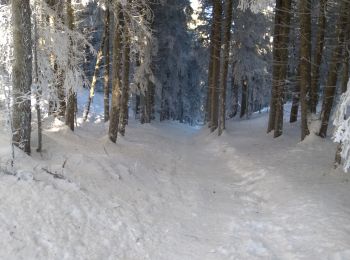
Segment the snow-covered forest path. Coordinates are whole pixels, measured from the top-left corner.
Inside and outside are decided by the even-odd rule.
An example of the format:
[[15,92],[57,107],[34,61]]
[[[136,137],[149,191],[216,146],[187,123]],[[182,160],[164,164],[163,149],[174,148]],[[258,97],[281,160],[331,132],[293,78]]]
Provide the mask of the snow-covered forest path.
[[[248,121],[232,122],[223,136],[219,138],[205,129],[198,129],[175,123],[158,123],[143,126],[132,122],[128,128],[127,136],[119,139],[116,145],[109,142],[105,135],[107,125],[92,122],[83,125],[72,133],[57,121],[51,122],[51,128],[44,133],[45,152],[41,155],[33,153],[34,158],[20,157],[18,178],[1,175],[0,184],[0,259],[229,259],[350,259],[350,188],[348,175],[332,170],[332,143],[312,136],[300,144],[292,125],[287,129],[284,136],[276,140],[265,134],[266,115]],[[54,178],[46,172],[57,174],[65,179]]]

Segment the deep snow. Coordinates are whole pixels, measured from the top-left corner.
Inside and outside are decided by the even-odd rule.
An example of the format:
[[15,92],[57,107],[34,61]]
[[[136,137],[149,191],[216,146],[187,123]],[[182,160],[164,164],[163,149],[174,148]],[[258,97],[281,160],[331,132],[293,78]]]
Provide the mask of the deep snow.
[[[350,259],[350,192],[349,175],[333,168],[335,144],[312,135],[300,144],[298,124],[286,124],[286,130],[282,138],[274,139],[265,133],[267,113],[248,120],[229,122],[227,130],[222,137],[218,137],[205,128],[199,129],[176,123],[169,122],[144,125],[132,121],[127,129],[127,137],[119,137],[117,145],[110,143],[106,137],[107,127],[93,110],[89,123],[82,123],[73,134],[59,120],[47,119],[45,123],[44,140],[44,151],[41,155],[33,151],[32,158],[17,152],[16,177],[0,173],[0,259],[216,259]],[[0,166],[4,172],[9,150],[8,142],[3,131],[0,135]],[[54,178],[47,171],[64,176],[64,179]]]

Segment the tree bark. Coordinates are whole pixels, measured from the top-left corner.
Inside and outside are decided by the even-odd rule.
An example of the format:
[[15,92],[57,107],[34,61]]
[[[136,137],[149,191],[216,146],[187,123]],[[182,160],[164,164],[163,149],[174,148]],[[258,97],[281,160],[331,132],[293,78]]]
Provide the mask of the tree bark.
[[[70,86],[68,91],[66,109],[66,118],[65,122],[68,127],[73,131],[74,131],[75,122],[76,102],[76,95],[73,87],[71,86]],[[71,0],[67,0],[66,5],[67,3],[67,22],[69,30],[73,30],[74,28],[74,11],[71,2]],[[72,66],[71,65],[71,59],[72,58],[68,57],[68,67]],[[73,55],[72,51],[72,46],[69,47],[71,48],[70,52],[70,56]],[[72,39],[70,39],[70,44],[72,45],[73,43]]]
[[116,16],[115,26],[114,31],[113,58],[113,72],[112,99],[110,115],[109,132],[109,139],[114,143],[116,143],[118,133],[120,113],[121,103],[121,91],[122,85],[120,73],[121,67],[121,60],[122,40],[123,30],[124,26],[122,21],[124,20],[123,15],[120,5],[121,4],[117,4],[115,12]]
[[[350,63],[349,65],[350,59],[350,20],[348,17],[348,21],[345,34],[344,56],[343,63],[342,79],[341,88],[341,93],[345,93],[347,90],[347,86],[349,79],[349,75]],[[350,10],[350,6],[349,4],[349,8]]]
[[230,118],[234,118],[237,115],[238,111],[238,101],[239,99],[238,94],[238,90],[239,88],[237,84],[235,84],[234,71],[235,67],[235,63],[233,63],[232,66],[231,84],[232,98],[232,108],[231,112],[229,116]]
[[299,111],[300,93],[300,62],[299,62],[297,70],[297,78],[295,82],[295,85],[293,94],[291,111],[290,116],[290,123],[293,123],[297,121]]
[[[212,90],[213,78],[213,71],[214,51],[214,38],[213,40],[214,35],[214,31],[215,27],[213,23],[212,25],[210,37],[210,52],[209,57],[208,76],[208,87],[206,99],[206,105],[205,122],[208,122],[208,126],[210,129],[211,119],[211,99],[213,88]],[[212,17],[214,17],[214,8],[212,12]]]
[[325,34],[326,20],[325,12],[326,10],[327,0],[320,0],[320,6],[318,22],[318,30],[315,49],[314,54],[314,58],[311,67],[311,76],[310,99],[310,113],[316,113],[316,111],[318,100],[319,83],[320,73],[320,68],[322,60]]
[[281,13],[282,5],[282,0],[276,0],[275,11],[274,25],[273,44],[273,64],[272,83],[270,103],[270,107],[267,134],[276,129],[275,128],[276,111],[277,97],[277,90],[278,86],[277,85],[279,81],[280,51],[281,38],[282,30],[282,11]]
[[146,109],[145,102],[145,93],[140,93],[140,122],[141,124],[145,124],[146,122],[146,114],[145,107]]
[[[123,61],[123,75],[122,79],[123,81],[121,103],[121,108],[120,121],[119,132],[123,137],[125,134],[125,128],[128,123],[128,113],[129,91],[129,85],[130,63],[130,34],[128,26],[129,26],[129,20],[126,18],[126,22],[124,36],[124,40]],[[125,13],[123,17],[127,17]]]
[[241,105],[240,118],[242,118],[245,114],[246,116],[247,111],[248,89],[248,84],[246,79],[243,79],[242,82],[242,90]]
[[12,140],[13,144],[23,150],[25,153],[30,154],[31,150],[30,146],[31,128],[31,95],[32,73],[32,49],[31,26],[31,17],[30,0],[14,0],[11,2],[12,14],[13,49],[13,57],[14,55],[12,80],[13,86],[13,112],[12,119],[13,133]]
[[109,96],[110,90],[110,0],[108,0],[107,3],[105,17],[105,25],[106,39],[104,52],[105,52],[105,61],[104,80],[104,120],[105,122],[109,121],[109,112],[110,94]]
[[300,4],[299,8],[300,12],[300,27],[301,31],[300,56],[300,94],[301,116],[301,140],[303,140],[309,133],[307,118],[308,109],[307,102],[307,93],[310,87],[311,77],[311,23],[311,4],[309,0],[300,0]]
[[[37,113],[37,117],[38,145],[36,151],[41,153],[42,149],[42,121],[41,112],[40,101],[42,92],[38,83],[38,55],[37,50],[38,40],[37,25],[37,21],[36,14],[35,14],[33,19],[34,23],[34,32],[33,51],[33,55],[34,63],[33,61],[34,69],[34,75],[33,82],[36,89],[35,96],[36,101],[35,108]],[[34,4],[34,8],[36,8],[37,3],[35,0]]]
[[145,123],[151,123],[153,111],[154,99],[154,86],[152,82],[150,80],[148,83],[147,91],[145,91],[144,104],[145,105],[144,112],[145,113],[144,120]]
[[213,65],[212,70],[213,68],[212,75],[213,73],[211,84],[211,90],[212,88],[210,101],[211,109],[211,132],[215,131],[218,126],[218,98],[220,82],[220,76],[221,54],[221,34],[222,12],[222,4],[221,0],[214,0],[213,10],[214,14],[213,19]]
[[282,0],[281,17],[281,24],[282,28],[280,30],[280,43],[279,45],[280,49],[278,52],[279,59],[277,59],[278,72],[277,73],[278,78],[276,83],[275,102],[276,107],[275,110],[274,137],[274,139],[282,135],[283,129],[284,104],[284,97],[287,73],[288,61],[288,51],[289,37],[291,14],[291,0]]
[[227,80],[228,72],[229,58],[230,48],[231,34],[231,30],[233,15],[233,0],[227,0],[226,7],[226,13],[224,21],[225,23],[224,28],[223,51],[223,64],[220,83],[220,95],[219,102],[220,100],[219,109],[219,118],[218,135],[221,135],[225,128],[226,112],[226,100]]

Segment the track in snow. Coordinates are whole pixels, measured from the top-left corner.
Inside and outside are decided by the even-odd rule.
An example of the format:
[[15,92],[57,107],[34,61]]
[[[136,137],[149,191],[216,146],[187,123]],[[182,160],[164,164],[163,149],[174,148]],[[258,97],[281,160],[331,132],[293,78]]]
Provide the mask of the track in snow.
[[[350,190],[346,175],[331,170],[332,144],[311,137],[305,142],[298,145],[295,126],[288,127],[284,137],[275,140],[264,134],[266,117],[256,119],[229,124],[227,132],[220,138],[209,134],[207,129],[200,130],[174,123],[148,125],[130,124],[126,138],[120,138],[117,145],[109,143],[105,136],[106,125],[90,123],[82,125],[74,134],[58,125],[57,130],[45,131],[44,141],[46,149],[42,157],[36,155],[34,159],[23,157],[19,166],[25,176],[34,175],[34,180],[20,180],[7,176],[0,176],[0,228],[3,232],[0,236],[0,258],[5,259],[222,259],[350,259]],[[41,171],[42,167],[63,174],[67,180],[57,180]]]

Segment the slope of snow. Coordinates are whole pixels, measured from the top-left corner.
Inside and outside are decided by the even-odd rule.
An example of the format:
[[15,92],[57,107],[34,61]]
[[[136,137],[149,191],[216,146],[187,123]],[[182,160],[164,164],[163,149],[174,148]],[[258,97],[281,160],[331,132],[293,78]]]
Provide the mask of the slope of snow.
[[[332,169],[335,147],[329,140],[322,140],[313,135],[302,143],[298,143],[299,135],[298,124],[288,125],[283,137],[275,139],[265,133],[266,114],[250,120],[228,123],[227,131],[220,138],[205,129],[198,129],[171,122],[142,125],[132,121],[127,129],[127,137],[119,138],[117,144],[110,143],[106,136],[108,125],[102,123],[99,115],[95,114],[72,133],[58,120],[47,120],[44,133],[44,150],[41,155],[33,151],[32,158],[17,152],[18,158],[15,164],[16,177],[0,173],[0,259],[219,259],[350,259],[350,187],[348,175]],[[0,138],[0,169],[4,171],[9,152],[8,141],[2,132]]]

